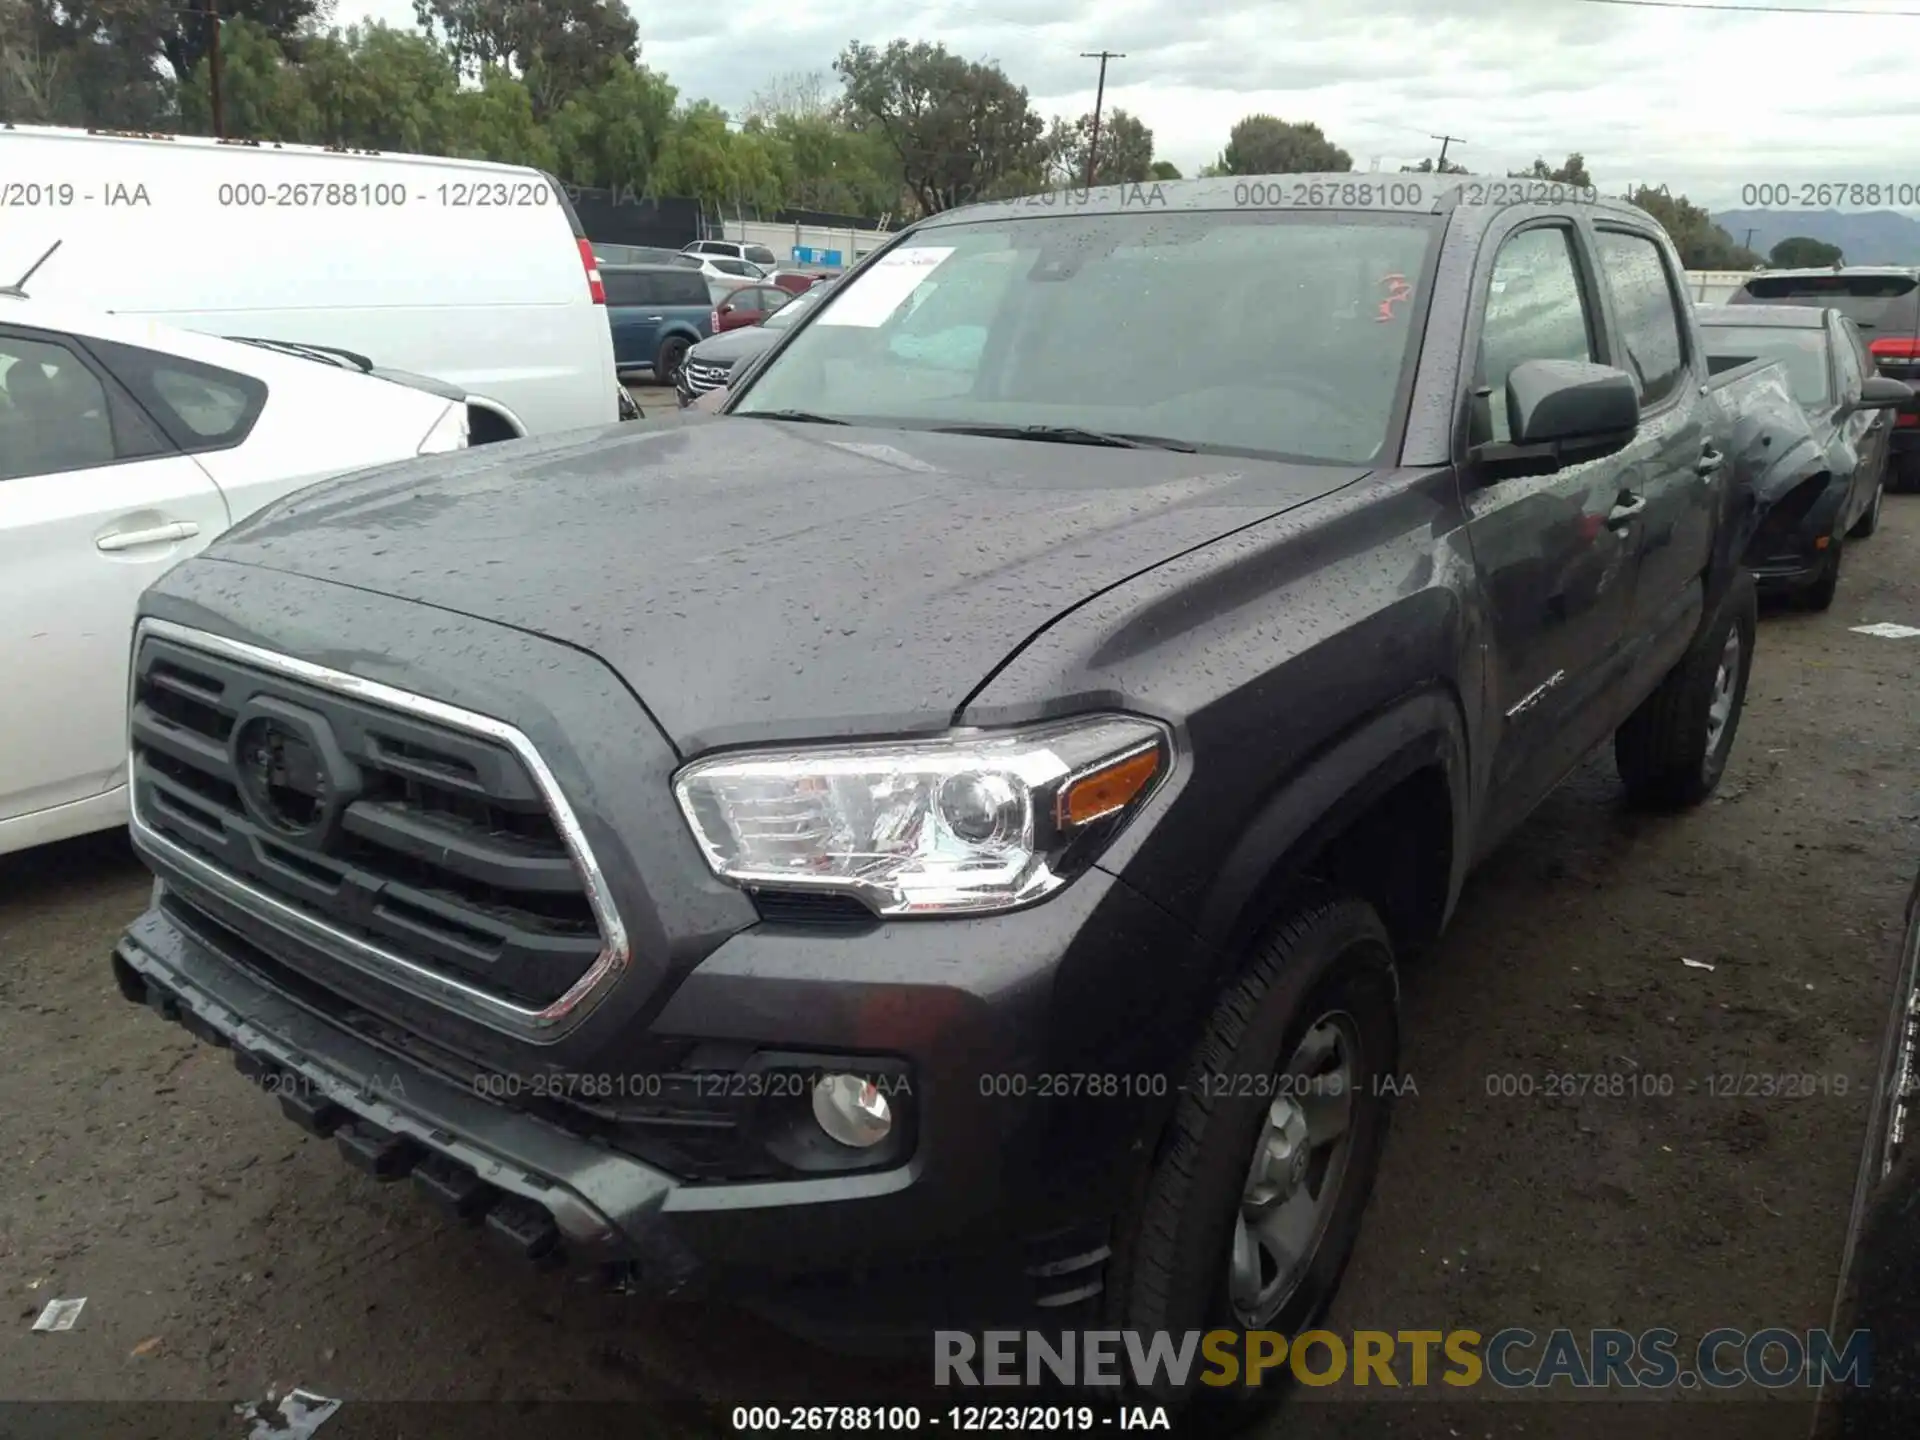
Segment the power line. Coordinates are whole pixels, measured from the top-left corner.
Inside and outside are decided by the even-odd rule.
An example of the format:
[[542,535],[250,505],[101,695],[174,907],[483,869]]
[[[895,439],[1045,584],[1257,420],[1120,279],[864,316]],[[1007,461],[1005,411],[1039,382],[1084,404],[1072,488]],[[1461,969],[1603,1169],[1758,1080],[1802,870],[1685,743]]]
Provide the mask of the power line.
[[1920,19],[1920,11],[1893,10],[1840,7],[1787,6],[1768,4],[1738,4],[1708,3],[1704,0],[1582,0],[1582,3],[1608,4],[1641,8],[1725,12],[1731,13],[1867,16]]

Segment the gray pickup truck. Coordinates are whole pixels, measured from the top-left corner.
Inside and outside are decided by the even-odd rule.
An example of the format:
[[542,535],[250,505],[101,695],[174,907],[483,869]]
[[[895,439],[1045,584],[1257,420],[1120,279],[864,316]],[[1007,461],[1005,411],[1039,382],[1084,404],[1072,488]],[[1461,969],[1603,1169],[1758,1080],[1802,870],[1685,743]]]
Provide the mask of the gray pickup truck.
[[1778,367],[1760,361],[1711,378],[1673,245],[1647,214],[1567,187],[1430,177],[1282,176],[1076,192],[952,211],[907,229],[789,331],[723,411],[392,466],[303,493],[238,527],[146,593],[133,646],[132,835],[159,883],[112,956],[122,991],[221,1046],[300,1124],[382,1179],[406,1178],[534,1260],[616,1264],[665,1289],[740,1297],[816,1336],[856,1342],[939,1323],[1298,1330],[1326,1306],[1361,1227],[1399,1067],[1396,959],[1435,939],[1469,872],[1586,754],[1610,739],[1627,795],[1654,808],[1700,803],[1732,749],[1755,645],[1755,596],[1742,551],[1767,505],[1824,477]]

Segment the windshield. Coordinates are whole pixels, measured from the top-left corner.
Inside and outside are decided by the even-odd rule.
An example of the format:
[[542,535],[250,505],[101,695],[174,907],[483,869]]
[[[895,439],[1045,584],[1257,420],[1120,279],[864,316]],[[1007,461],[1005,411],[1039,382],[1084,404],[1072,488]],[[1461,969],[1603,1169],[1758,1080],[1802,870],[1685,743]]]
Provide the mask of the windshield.
[[863,424],[909,428],[1071,426],[1238,452],[1347,463],[1375,461],[1392,429],[1396,400],[1420,330],[1417,284],[1437,231],[1431,216],[1163,212],[1055,215],[930,228],[845,276],[811,322],[742,394],[735,416],[793,410]]
[[1710,358],[1742,362],[1758,358],[1777,360],[1783,363],[1794,399],[1805,408],[1819,408],[1829,403],[1830,382],[1825,329],[1775,328],[1752,326],[1705,326],[1702,331]]

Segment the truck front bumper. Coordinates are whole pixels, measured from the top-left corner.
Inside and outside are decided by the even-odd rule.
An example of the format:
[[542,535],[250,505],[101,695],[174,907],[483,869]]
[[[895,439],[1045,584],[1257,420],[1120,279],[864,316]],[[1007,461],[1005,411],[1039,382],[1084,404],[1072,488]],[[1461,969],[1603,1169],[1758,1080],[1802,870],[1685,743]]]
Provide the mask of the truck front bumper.
[[[1114,1215],[1152,1149],[1150,1137],[1180,1087],[1179,1072],[1125,1094],[1057,1103],[994,1078],[1044,1071],[1090,1017],[1081,1002],[1062,1003],[1061,972],[1101,961],[1127,970],[1188,951],[1192,935],[1116,878],[1094,870],[1049,903],[970,932],[966,926],[909,926],[955,976],[993,967],[995,998],[982,1005],[978,984],[921,984],[913,996],[853,980],[920,968],[899,931],[800,939],[751,931],[736,936],[693,972],[655,1023],[728,1013],[775,1044],[800,1028],[811,1048],[829,1048],[834,1037],[796,1015],[855,1014],[870,1041],[876,1011],[891,1011],[892,1048],[913,1066],[915,1145],[893,1168],[767,1181],[690,1181],[431,1068],[309,1004],[220,940],[167,880],[115,948],[111,963],[121,992],[234,1055],[236,1065],[308,1133],[334,1138],[350,1162],[382,1181],[409,1179],[463,1222],[486,1228],[519,1254],[543,1264],[612,1265],[650,1290],[741,1299],[828,1341],[904,1335],[942,1324],[1028,1323],[1095,1299],[1103,1287]],[[1140,1047],[1104,1045],[1113,1069],[1144,1075],[1184,1052],[1176,1036],[1135,1032]],[[1007,953],[1015,933],[1031,943],[1026,953]]]

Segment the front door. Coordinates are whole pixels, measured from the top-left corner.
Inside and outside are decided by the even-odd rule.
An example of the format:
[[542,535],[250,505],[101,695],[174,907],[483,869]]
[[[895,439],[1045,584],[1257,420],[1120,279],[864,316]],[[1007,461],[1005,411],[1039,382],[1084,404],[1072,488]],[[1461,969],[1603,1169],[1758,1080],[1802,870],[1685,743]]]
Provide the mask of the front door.
[[[1600,691],[1617,680],[1616,663],[1626,633],[1639,543],[1638,522],[1626,493],[1629,462],[1613,455],[1531,477],[1482,478],[1469,467],[1464,476],[1469,535],[1495,653],[1488,658],[1495,732],[1486,796],[1489,840],[1510,828],[1605,734],[1593,721],[1605,709]],[[1597,294],[1570,222],[1545,222],[1520,229],[1503,239],[1487,274],[1477,378],[1484,398],[1477,402],[1470,444],[1511,439],[1505,383],[1514,366],[1532,359],[1596,361]]]

